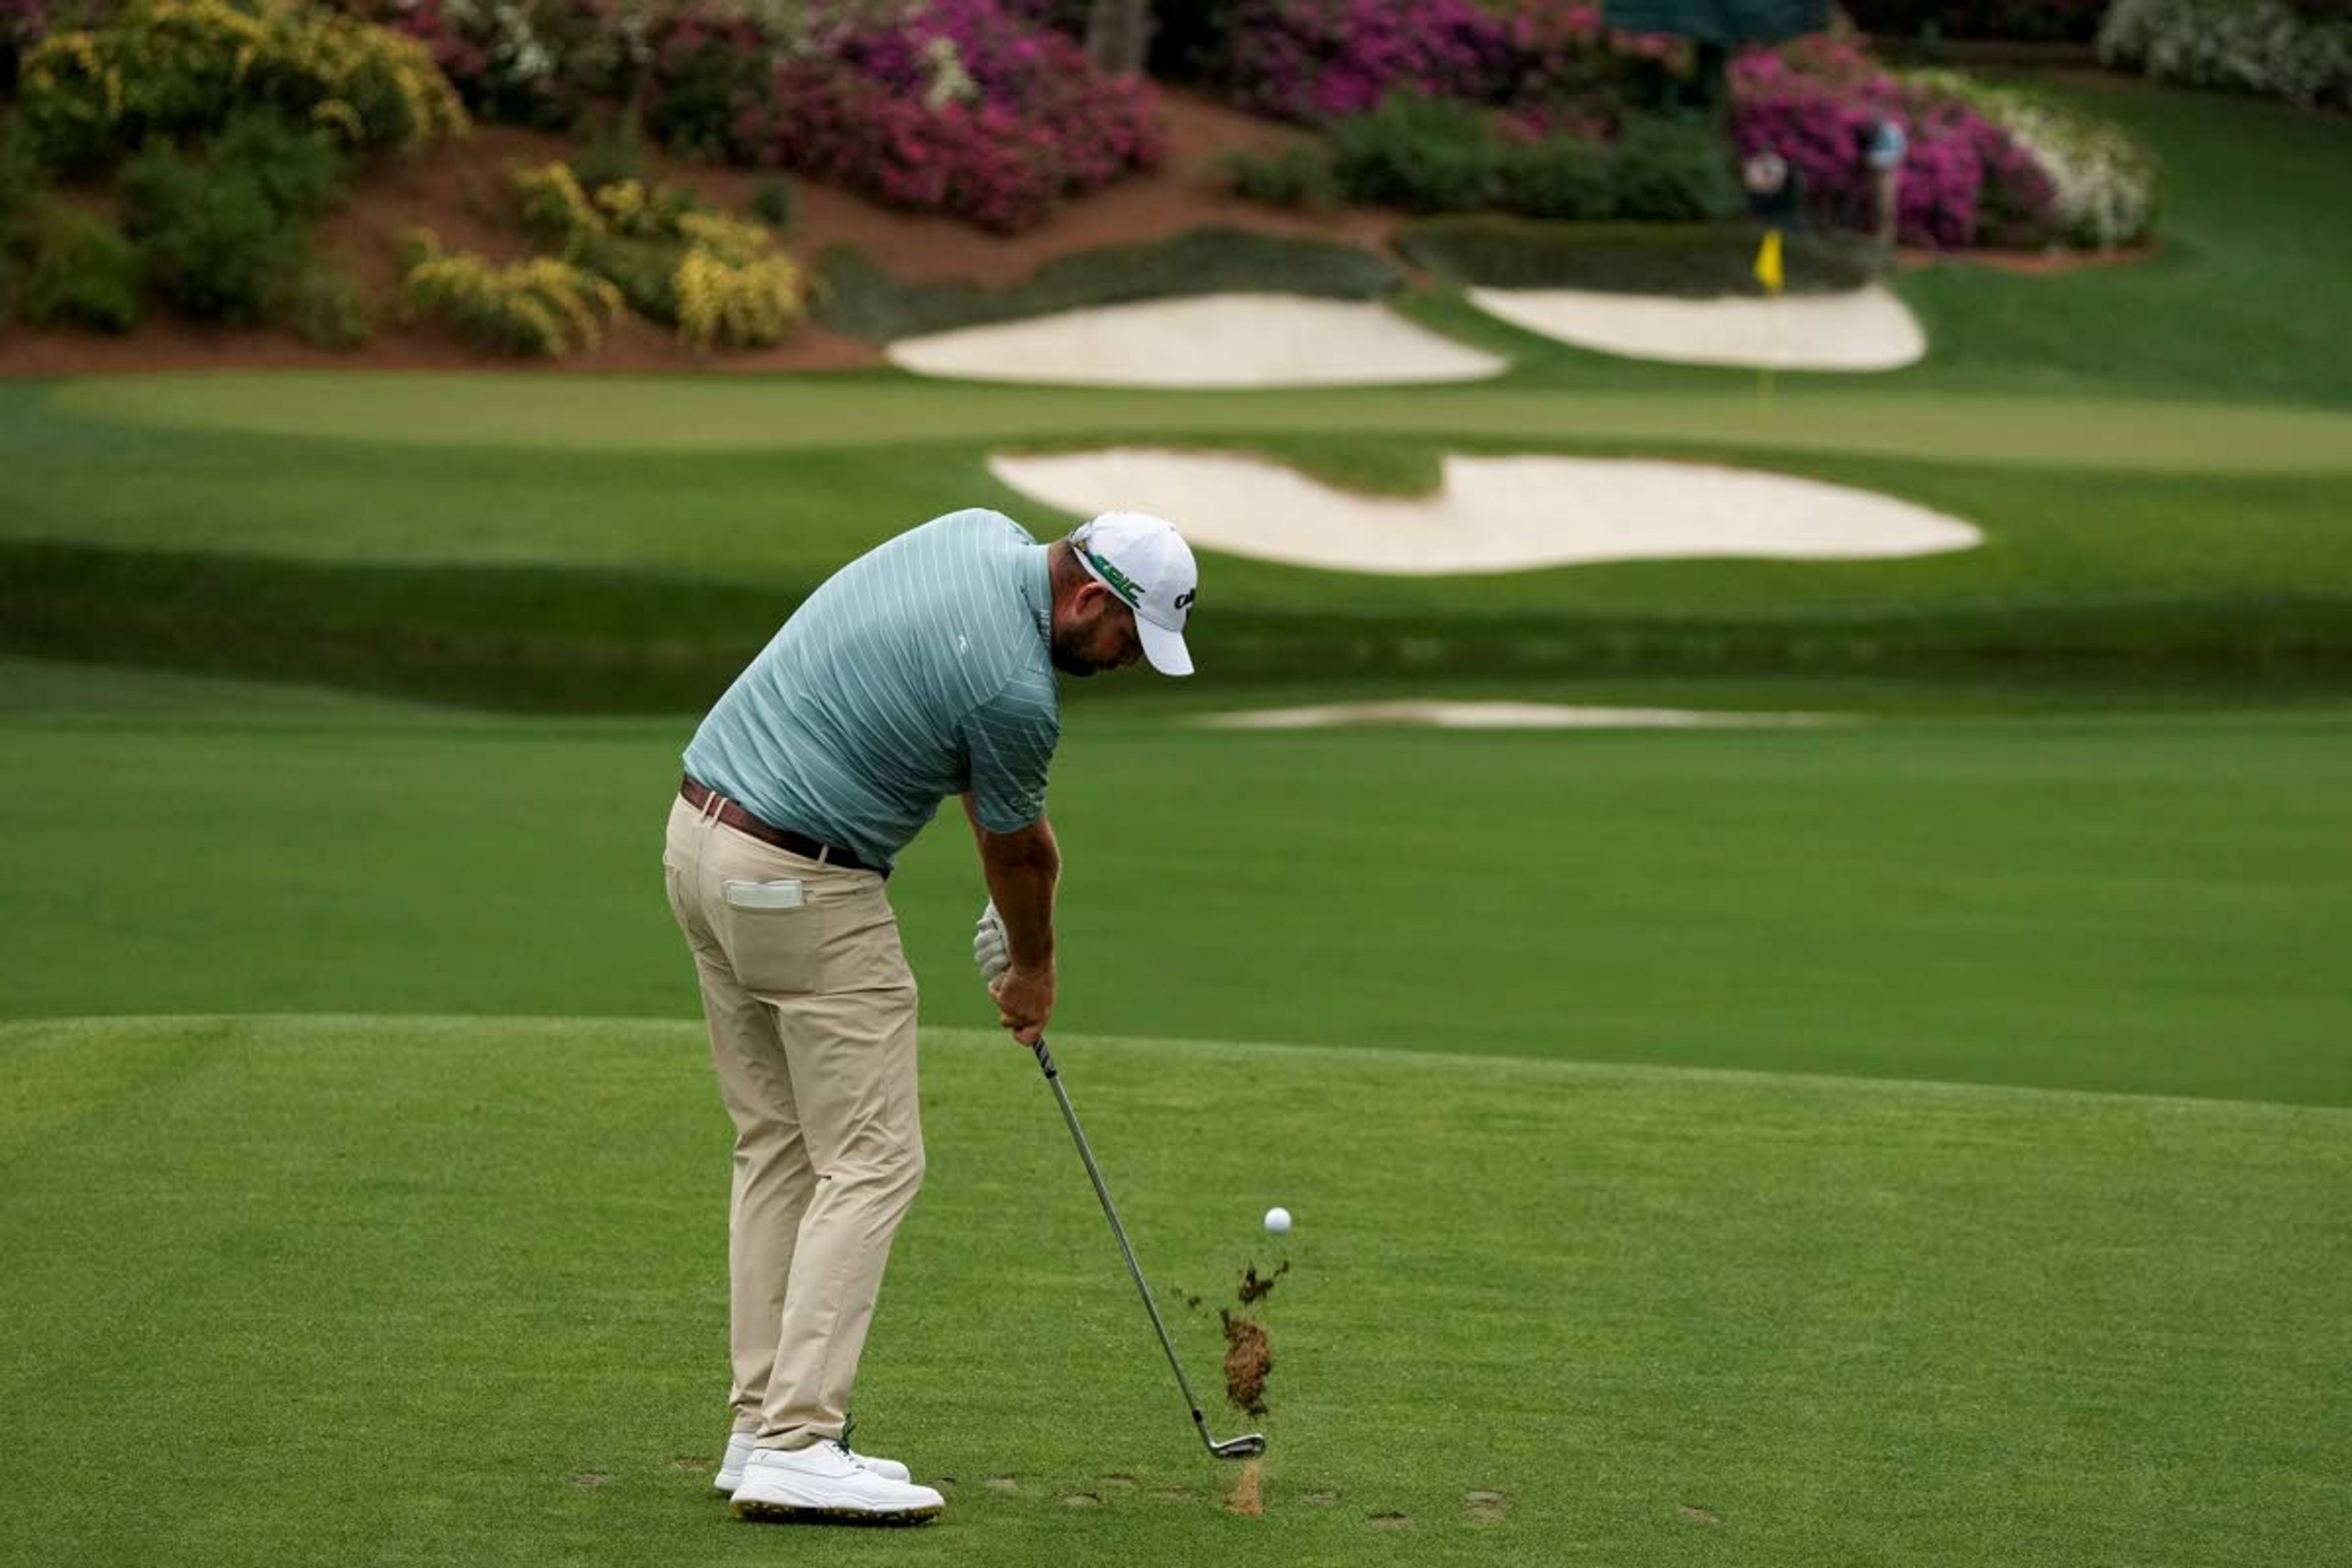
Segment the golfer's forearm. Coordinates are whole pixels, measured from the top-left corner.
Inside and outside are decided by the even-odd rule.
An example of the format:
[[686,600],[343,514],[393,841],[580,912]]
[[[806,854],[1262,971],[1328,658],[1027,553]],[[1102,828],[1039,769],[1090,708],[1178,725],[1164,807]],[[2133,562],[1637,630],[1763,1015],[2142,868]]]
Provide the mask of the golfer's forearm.
[[1050,964],[1054,955],[1053,907],[1062,858],[1049,826],[1042,819],[1016,834],[1000,835],[975,826],[980,856],[991,897],[1005,927],[1011,960],[1016,968],[1035,970]]

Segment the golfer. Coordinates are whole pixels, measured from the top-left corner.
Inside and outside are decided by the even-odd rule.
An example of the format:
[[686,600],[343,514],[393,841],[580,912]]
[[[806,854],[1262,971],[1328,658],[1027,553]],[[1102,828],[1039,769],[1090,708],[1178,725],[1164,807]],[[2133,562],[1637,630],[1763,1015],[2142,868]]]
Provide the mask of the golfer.
[[916,991],[884,888],[896,857],[951,794],[962,796],[992,904],[982,937],[1003,946],[1006,969],[990,986],[1004,1027],[1034,1045],[1055,1005],[1053,903],[1061,858],[1045,812],[1047,773],[1059,734],[1055,670],[1079,678],[1146,659],[1165,674],[1191,673],[1182,633],[1198,580],[1191,551],[1170,523],[1138,513],[1109,513],[1043,547],[1003,514],[976,508],[946,515],[890,541],[839,571],[803,605],[710,710],[684,753],[686,777],[668,819],[664,865],[668,898],[696,964],[721,1096],[736,1127],[729,1230],[733,1428],[716,1483],[744,1519],[929,1519],[944,1507],[940,1492],[913,1483],[906,1466],[851,1449],[847,1405],[897,1226],[912,1202],[925,1169],[917,1100]]

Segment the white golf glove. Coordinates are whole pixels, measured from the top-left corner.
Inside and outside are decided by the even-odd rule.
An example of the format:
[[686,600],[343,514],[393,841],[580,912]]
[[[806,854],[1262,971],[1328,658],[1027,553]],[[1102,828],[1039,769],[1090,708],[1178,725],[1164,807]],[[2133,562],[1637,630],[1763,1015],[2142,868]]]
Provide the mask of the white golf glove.
[[1004,927],[992,900],[985,907],[976,925],[972,949],[975,963],[986,984],[992,988],[1011,966],[1009,942]]

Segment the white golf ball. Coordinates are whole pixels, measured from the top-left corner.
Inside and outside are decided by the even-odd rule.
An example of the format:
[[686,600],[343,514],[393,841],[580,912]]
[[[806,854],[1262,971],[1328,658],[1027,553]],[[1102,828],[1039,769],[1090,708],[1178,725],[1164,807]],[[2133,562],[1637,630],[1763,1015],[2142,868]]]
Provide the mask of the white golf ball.
[[1264,1218],[1264,1227],[1269,1233],[1278,1235],[1287,1233],[1292,1226],[1292,1218],[1286,1208],[1276,1206],[1268,1210]]

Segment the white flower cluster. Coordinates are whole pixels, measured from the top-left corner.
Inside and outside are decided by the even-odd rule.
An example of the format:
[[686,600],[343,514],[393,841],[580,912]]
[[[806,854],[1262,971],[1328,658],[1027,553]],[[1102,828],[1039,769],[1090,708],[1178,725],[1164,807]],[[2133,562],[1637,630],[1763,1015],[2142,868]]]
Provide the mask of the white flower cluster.
[[980,97],[978,86],[964,66],[954,40],[947,36],[936,36],[925,42],[923,53],[933,78],[925,96],[926,108],[935,112],[950,102],[969,102]]
[[2153,226],[2158,205],[2159,171],[2153,155],[2123,128],[2026,90],[1994,87],[1953,70],[1909,72],[1903,79],[1926,95],[1958,100],[2011,135],[2051,180],[2055,192],[2062,242],[2079,248],[2110,249],[2145,240]]
[[2284,0],[2114,0],[2102,25],[2097,46],[2104,63],[2139,69],[2155,79],[2196,87],[2226,88],[2283,98],[2305,107],[2352,107],[2352,22],[2307,20]]

